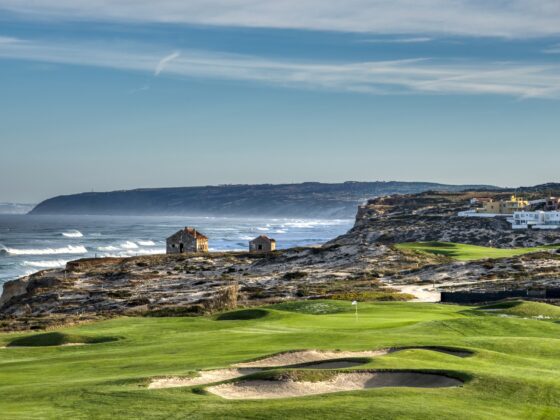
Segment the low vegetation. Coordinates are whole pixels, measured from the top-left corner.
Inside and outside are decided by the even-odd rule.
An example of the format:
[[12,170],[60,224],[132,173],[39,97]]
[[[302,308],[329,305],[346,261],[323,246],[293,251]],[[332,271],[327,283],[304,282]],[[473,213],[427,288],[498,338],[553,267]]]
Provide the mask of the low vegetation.
[[401,250],[410,250],[425,253],[446,256],[461,261],[470,261],[484,259],[504,258],[553,249],[560,248],[560,246],[546,247],[548,246],[538,247],[516,248],[497,248],[465,244],[441,242],[413,242],[409,243],[401,243],[394,246]]
[[331,299],[340,300],[346,300],[363,302],[386,301],[407,301],[415,299],[415,296],[410,294],[393,291],[365,291],[361,292],[351,292],[337,293],[330,296]]

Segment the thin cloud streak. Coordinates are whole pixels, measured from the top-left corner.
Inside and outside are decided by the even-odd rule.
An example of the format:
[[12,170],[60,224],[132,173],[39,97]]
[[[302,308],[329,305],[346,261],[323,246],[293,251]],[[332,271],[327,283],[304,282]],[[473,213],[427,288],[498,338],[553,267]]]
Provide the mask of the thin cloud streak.
[[550,47],[543,50],[542,51],[543,53],[548,54],[560,54],[560,45],[557,45]]
[[380,39],[382,38],[376,39],[364,39],[359,41],[360,43],[383,44],[409,44],[424,43],[433,41],[433,38],[427,37],[412,37],[408,38],[394,38]]
[[175,52],[171,54],[167,56],[166,56],[159,61],[154,72],[154,75],[157,76],[166,68],[168,64],[179,57],[180,57],[180,53],[179,52]]
[[134,22],[179,23],[242,27],[274,28],[390,34],[435,34],[519,38],[556,35],[560,34],[560,2],[555,0],[347,0],[343,2],[332,0],[164,0],[66,0],[0,0],[0,10],[18,14],[24,18],[43,18],[47,19]]
[[158,63],[155,73],[178,77],[253,82],[291,88],[324,90],[370,94],[484,94],[512,96],[518,98],[547,98],[560,99],[560,65],[505,62],[482,62],[471,64],[462,62],[417,58],[404,60],[336,63],[279,60],[249,56],[197,51],[186,51],[176,52],[161,59],[161,55],[152,47],[106,44],[57,44],[27,41],[12,43],[0,44],[0,58],[25,60],[72,65],[91,66],[149,73],[154,73],[153,63]]

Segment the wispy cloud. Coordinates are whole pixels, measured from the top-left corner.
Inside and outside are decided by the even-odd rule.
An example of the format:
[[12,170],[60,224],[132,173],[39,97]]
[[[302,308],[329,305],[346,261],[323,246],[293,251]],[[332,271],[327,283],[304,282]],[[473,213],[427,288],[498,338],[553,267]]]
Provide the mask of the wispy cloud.
[[349,0],[342,1],[334,0],[168,0],[71,0],[1,0],[0,8],[26,16],[73,20],[97,20],[188,23],[198,24],[270,28],[287,28],[312,30],[345,31],[384,34],[447,34],[477,36],[496,36],[517,38],[560,34],[560,2],[556,0]]
[[548,54],[560,54],[560,44],[547,48],[542,50],[543,53]]
[[158,62],[153,75],[157,76],[165,69],[168,64],[179,57],[180,57],[180,53],[178,52],[174,52],[162,58],[162,59]]
[[131,95],[139,93],[150,90],[150,86],[148,85],[143,85],[143,86],[136,88],[130,90],[129,93]]
[[383,44],[411,44],[424,43],[433,41],[433,38],[429,37],[410,37],[406,38],[381,38],[365,39],[358,41],[362,43]]
[[[0,44],[0,58],[13,59],[86,66],[95,66],[130,71],[154,73],[153,63],[158,63],[156,75],[164,69],[167,76],[253,82],[302,89],[317,89],[374,94],[406,94],[421,93],[444,94],[482,94],[507,95],[519,98],[560,98],[560,65],[548,64],[504,62],[471,62],[422,58],[388,61],[346,62],[309,62],[294,60],[282,60],[250,56],[198,51],[183,51],[174,53],[161,59],[160,48],[137,45],[93,44],[57,44],[28,41],[29,42]],[[172,60],[174,65],[165,67]]]
[[0,45],[7,45],[20,44],[24,42],[23,40],[17,38],[2,36],[0,36]]

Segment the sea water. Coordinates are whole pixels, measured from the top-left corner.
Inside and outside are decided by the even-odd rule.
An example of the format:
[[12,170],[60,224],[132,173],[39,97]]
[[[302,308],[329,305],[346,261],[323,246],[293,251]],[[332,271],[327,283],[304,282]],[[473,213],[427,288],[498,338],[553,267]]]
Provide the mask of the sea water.
[[277,247],[280,249],[298,246],[321,244],[349,230],[353,224],[353,220],[235,218],[158,216],[57,216],[0,215],[0,285],[6,281],[44,269],[64,267],[67,261],[87,257],[113,257],[143,255],[165,253],[165,238],[186,226],[193,226],[209,237],[210,251],[241,250],[248,250],[248,241],[259,235],[264,234],[277,240]]

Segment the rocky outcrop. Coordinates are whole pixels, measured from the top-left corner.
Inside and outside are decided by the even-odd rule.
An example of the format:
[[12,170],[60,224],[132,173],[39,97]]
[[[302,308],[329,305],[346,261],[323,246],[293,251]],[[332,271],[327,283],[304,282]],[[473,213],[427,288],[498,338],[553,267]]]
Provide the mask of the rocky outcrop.
[[137,314],[157,316],[182,315],[198,315],[233,308],[238,304],[243,306],[269,303],[298,298],[315,298],[354,293],[370,296],[377,293],[383,298],[392,298],[393,290],[387,289],[380,277],[448,260],[444,258],[426,255],[406,256],[399,251],[383,245],[366,245],[355,243],[350,245],[334,245],[322,247],[298,248],[267,254],[237,253],[221,253],[142,256],[129,258],[107,258],[78,260],[67,264],[66,270],[51,270],[29,276],[8,284],[0,311],[0,320],[4,319],[4,329],[28,328],[30,324],[47,326],[52,318],[59,324],[61,316],[70,321],[123,314]]
[[560,230],[513,230],[506,217],[480,218],[458,217],[457,212],[467,209],[469,199],[474,196],[491,195],[499,199],[500,195],[487,193],[443,193],[429,192],[424,194],[383,197],[371,200],[359,209],[354,228],[345,235],[336,239],[330,243],[351,243],[357,240],[367,243],[377,243],[390,244],[410,242],[443,241],[504,248],[519,247],[528,247],[560,243]]
[[0,308],[3,306],[13,298],[17,296],[25,294],[27,291],[27,286],[29,282],[29,277],[22,278],[6,282],[3,286],[3,292],[0,298]]

